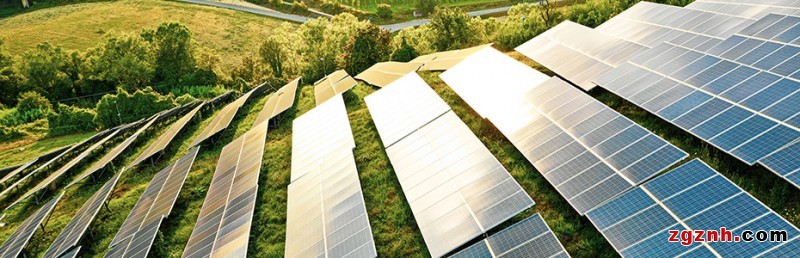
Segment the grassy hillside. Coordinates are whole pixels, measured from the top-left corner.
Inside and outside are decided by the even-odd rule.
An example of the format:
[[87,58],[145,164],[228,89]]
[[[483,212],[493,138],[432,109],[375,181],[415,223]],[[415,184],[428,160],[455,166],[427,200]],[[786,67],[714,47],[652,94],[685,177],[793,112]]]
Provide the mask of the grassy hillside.
[[29,161],[30,159],[67,145],[79,142],[89,137],[95,133],[90,131],[89,133],[85,133],[47,138],[46,139],[32,138],[9,143],[0,144],[0,168],[23,163]]
[[104,41],[106,35],[114,35],[131,33],[138,34],[142,28],[154,28],[164,22],[179,22],[187,26],[200,46],[215,50],[220,56],[224,65],[238,64],[243,56],[255,53],[261,41],[275,28],[283,22],[258,15],[224,9],[177,2],[150,0],[121,0],[123,1],[88,3],[61,6],[43,9],[6,18],[0,20],[0,37],[5,39],[8,50],[13,53],[30,50],[40,43],[47,42],[73,50],[84,50],[95,46]]

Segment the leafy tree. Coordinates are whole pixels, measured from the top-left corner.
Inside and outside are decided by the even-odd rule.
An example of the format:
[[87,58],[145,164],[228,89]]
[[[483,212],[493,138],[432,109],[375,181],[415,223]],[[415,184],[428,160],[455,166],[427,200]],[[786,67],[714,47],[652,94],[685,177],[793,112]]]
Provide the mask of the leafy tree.
[[474,19],[461,10],[456,8],[438,8],[432,16],[428,25],[431,29],[431,33],[432,45],[436,50],[441,51],[459,49],[472,46],[476,44],[480,36],[475,28],[472,23]]
[[429,14],[434,12],[436,8],[439,4],[439,0],[415,0],[415,7],[417,11],[422,13],[423,14]]
[[52,108],[52,106],[48,100],[48,99],[43,96],[37,92],[30,91],[21,94],[18,100],[17,111],[22,112],[26,112],[35,110],[50,111]]
[[187,93],[185,94],[180,96],[175,99],[175,102],[180,105],[184,105],[192,102],[198,99],[196,99],[196,98],[191,95]]
[[0,38],[0,93],[0,104],[12,105],[16,103],[16,98],[20,91],[24,78],[15,67],[13,57],[8,53],[7,53],[3,47],[4,42]]
[[155,32],[144,31],[142,34],[145,39],[149,38],[152,33],[152,42],[154,46],[155,54],[155,71],[157,79],[162,82],[171,85],[178,84],[181,77],[192,72],[195,67],[195,45],[192,39],[191,31],[183,25],[178,23],[161,23]]
[[355,75],[365,70],[374,64],[378,62],[387,60],[391,51],[391,33],[387,30],[381,28],[377,25],[369,23],[366,27],[359,29],[358,33],[344,48],[345,53],[343,54],[344,68],[350,75]]
[[26,79],[24,90],[37,91],[52,100],[74,97],[74,82],[71,77],[75,70],[69,54],[64,51],[59,47],[54,47],[47,43],[37,45],[35,50],[28,52],[23,55],[23,62],[21,66],[21,72]]
[[50,113],[47,118],[49,126],[48,135],[53,136],[63,135],[94,130],[96,126],[93,120],[97,113],[93,109],[75,107],[59,103],[56,108],[55,111]]
[[133,122],[143,118],[149,117],[158,112],[177,106],[177,104],[171,94],[166,95],[162,95],[155,91],[150,87],[138,90],[131,94],[120,88],[115,95],[110,94],[103,96],[97,104],[95,109],[97,114],[94,119],[95,123],[102,128],[109,128],[126,123]]
[[230,84],[242,88],[249,85],[257,85],[268,79],[269,75],[266,68],[263,63],[259,62],[253,58],[246,55],[242,60],[241,64],[233,68],[231,72],[231,76],[232,80]]
[[561,13],[557,7],[555,0],[542,0],[539,5],[540,11],[539,13],[546,27],[549,28],[553,27],[561,18]]
[[493,39],[497,47],[503,50],[510,50],[529,40],[545,30],[546,28],[538,13],[538,8],[527,4],[519,4],[514,6],[508,11],[508,15],[505,21],[501,23],[495,31]]
[[418,51],[411,45],[406,41],[405,37],[402,37],[400,45],[392,54],[392,61],[406,62],[410,61],[419,56]]
[[261,45],[259,49],[259,53],[262,61],[267,64],[270,68],[275,77],[282,78],[284,73],[284,67],[283,63],[286,59],[288,54],[284,48],[282,43],[275,37],[272,36],[267,38]]
[[388,4],[382,3],[376,6],[377,11],[376,12],[377,16],[384,19],[391,19],[393,15],[392,6]]
[[123,38],[110,38],[99,51],[99,54],[93,64],[93,74],[100,80],[113,83],[121,86],[128,90],[135,90],[141,88],[151,81],[155,73],[155,58],[150,43],[139,37],[125,37]]

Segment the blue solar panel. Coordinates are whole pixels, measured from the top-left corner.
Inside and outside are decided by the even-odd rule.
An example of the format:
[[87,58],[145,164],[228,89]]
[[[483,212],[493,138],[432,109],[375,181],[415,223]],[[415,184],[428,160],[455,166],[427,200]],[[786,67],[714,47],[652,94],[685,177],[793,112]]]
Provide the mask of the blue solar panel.
[[695,91],[690,94],[667,107],[658,111],[658,115],[667,120],[671,121],[678,117],[699,106],[713,97],[708,94],[704,93],[700,91]]
[[732,104],[717,98],[713,98],[705,103],[690,111],[676,118],[673,122],[683,128],[692,128],[701,123],[725,110],[732,106]]
[[[779,101],[765,110],[764,109],[763,113],[776,119],[783,121],[787,120],[793,116],[800,114],[800,90]],[[793,125],[797,127],[800,127],[800,125]]]
[[710,140],[710,142],[719,148],[724,150],[729,151],[774,126],[776,123],[769,120],[761,116],[753,116]]
[[800,48],[793,46],[789,45],[785,45],[766,56],[752,65],[755,67],[764,70],[770,70],[776,66],[780,64],[786,60],[800,53]]
[[[774,171],[781,176],[786,176],[794,172],[800,171],[800,162],[797,162],[797,157],[800,156],[800,142],[796,142],[791,145],[759,161],[762,164],[768,168]],[[794,181],[796,185],[800,185],[799,181]]]
[[744,66],[740,66],[735,69],[713,81],[707,84],[703,85],[695,85],[713,94],[719,94],[731,88],[739,83],[756,74],[758,71],[752,68]]
[[569,257],[570,256],[538,213],[488,237],[462,250],[451,257],[468,257],[470,258],[481,257]]
[[753,113],[737,106],[732,106],[732,107],[714,117],[691,129],[689,131],[703,139],[709,139],[719,134],[720,133],[754,115]]
[[722,92],[720,95],[725,98],[734,102],[739,102],[751,96],[762,89],[766,86],[774,83],[781,79],[780,77],[770,73],[764,72],[760,72],[753,76],[731,88],[726,91]]
[[782,46],[781,44],[770,42],[762,42],[757,48],[753,49],[744,55],[735,60],[738,62],[751,65],[755,63],[769,54],[773,52]]
[[800,138],[800,132],[789,128],[783,125],[777,125],[768,131],[731,151],[732,154],[751,164],[755,163],[759,158],[764,157],[772,152],[781,148],[793,141]]

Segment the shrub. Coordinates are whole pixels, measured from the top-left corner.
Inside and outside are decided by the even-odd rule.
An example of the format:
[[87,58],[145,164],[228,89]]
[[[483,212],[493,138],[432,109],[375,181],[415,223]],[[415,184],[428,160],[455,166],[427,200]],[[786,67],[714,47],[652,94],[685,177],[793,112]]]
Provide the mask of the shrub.
[[149,86],[142,90],[138,90],[132,94],[127,92],[122,89],[117,89],[117,94],[113,95],[109,94],[104,96],[97,104],[95,109],[97,113],[94,119],[95,123],[102,128],[110,128],[125,123],[136,121],[143,118],[149,117],[158,112],[177,106],[177,104],[171,94],[166,95],[162,95],[156,92]]
[[367,27],[360,29],[356,37],[350,40],[344,48],[344,53],[342,57],[344,60],[344,69],[350,74],[358,74],[365,70],[374,64],[378,62],[386,60],[389,56],[391,49],[390,44],[392,40],[391,35],[388,30],[381,28],[374,24],[369,24]]
[[180,96],[175,99],[175,102],[179,104],[180,105],[182,105],[190,103],[196,100],[197,99],[187,93]]
[[410,61],[419,56],[418,51],[411,45],[406,41],[405,37],[402,37],[400,45],[393,53],[391,58],[393,61],[406,62]]
[[49,124],[48,135],[52,136],[56,136],[89,131],[94,130],[96,126],[93,120],[96,115],[95,111],[91,109],[75,107],[62,104],[58,104],[55,111],[50,113],[47,118]]
[[23,131],[16,127],[9,127],[1,125],[0,126],[0,142],[7,142],[19,140],[28,136],[30,135],[28,133]]
[[432,34],[431,39],[433,47],[439,51],[454,50],[469,47],[476,45],[482,36],[479,32],[481,31],[474,22],[480,20],[475,20],[462,10],[455,8],[438,8],[432,16],[428,25],[431,29]]
[[291,7],[291,11],[295,13],[303,13],[308,11],[308,6],[302,1],[296,1],[292,3]]
[[28,92],[22,93],[18,99],[18,103],[17,108],[18,112],[26,112],[34,110],[38,110],[49,111],[53,108],[48,99],[36,92],[30,91]]
[[429,14],[434,12],[438,3],[439,5],[438,0],[416,0],[415,5],[416,10],[424,14]]
[[385,19],[391,19],[393,15],[393,13],[391,5],[387,4],[379,4],[376,6],[377,10],[376,13],[378,17]]

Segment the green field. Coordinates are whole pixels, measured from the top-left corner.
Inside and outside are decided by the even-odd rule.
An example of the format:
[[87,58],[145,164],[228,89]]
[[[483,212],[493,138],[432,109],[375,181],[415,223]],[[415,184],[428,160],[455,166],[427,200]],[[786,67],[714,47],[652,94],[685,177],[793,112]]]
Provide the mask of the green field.
[[12,53],[18,53],[33,49],[37,44],[47,42],[71,50],[85,50],[98,45],[110,35],[137,34],[144,28],[155,28],[162,22],[179,22],[190,29],[199,46],[214,50],[221,58],[224,67],[239,63],[242,57],[256,53],[259,45],[263,39],[270,35],[272,30],[281,25],[281,21],[258,15],[219,8],[176,2],[152,0],[120,0],[122,1],[86,3],[47,8],[0,19],[0,38],[5,39],[5,47]]

